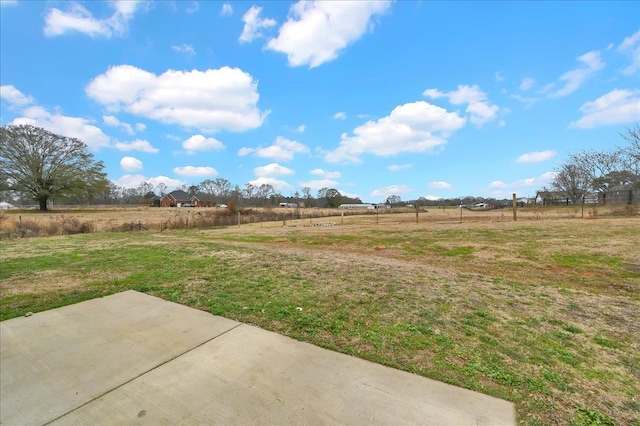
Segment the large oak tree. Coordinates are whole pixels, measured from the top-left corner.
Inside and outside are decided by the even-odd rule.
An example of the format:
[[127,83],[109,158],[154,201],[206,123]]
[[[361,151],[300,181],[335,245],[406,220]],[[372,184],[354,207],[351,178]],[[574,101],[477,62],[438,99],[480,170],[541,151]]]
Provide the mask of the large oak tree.
[[39,203],[40,210],[46,211],[48,202],[51,197],[69,198],[74,197],[90,197],[105,185],[106,179],[101,161],[95,161],[86,144],[78,139],[55,134],[44,129],[30,125],[9,125],[0,127],[0,175],[3,180],[0,184],[7,189],[28,194]]

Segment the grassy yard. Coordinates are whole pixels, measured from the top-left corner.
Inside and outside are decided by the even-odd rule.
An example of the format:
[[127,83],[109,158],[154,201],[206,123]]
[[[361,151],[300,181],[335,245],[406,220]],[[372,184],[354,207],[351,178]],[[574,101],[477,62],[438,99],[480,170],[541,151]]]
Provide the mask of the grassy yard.
[[360,224],[351,219],[342,226],[312,227],[304,220],[249,225],[223,229],[128,233],[101,233],[3,241],[0,245],[0,315],[3,320],[129,289],[134,289],[332,349],[515,402],[520,424],[640,424],[640,224],[637,218],[601,218],[591,219],[524,220],[477,223],[436,222],[392,224]]

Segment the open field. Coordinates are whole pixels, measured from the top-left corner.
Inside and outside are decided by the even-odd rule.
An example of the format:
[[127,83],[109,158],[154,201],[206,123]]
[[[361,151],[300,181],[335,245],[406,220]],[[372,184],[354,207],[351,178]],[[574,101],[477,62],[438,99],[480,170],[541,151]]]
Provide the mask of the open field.
[[[323,222],[326,217],[335,224],[386,224],[402,222],[412,223],[416,221],[414,208],[399,208],[366,212],[354,210],[303,208],[298,209],[280,208],[260,208],[250,207],[241,209],[240,215],[222,208],[177,208],[119,207],[98,206],[87,208],[77,208],[63,207],[46,212],[35,210],[0,210],[0,238],[14,238],[20,236],[41,236],[60,235],[65,233],[146,230],[163,230],[169,228],[188,228],[214,226],[227,226],[241,224],[256,223],[262,221],[288,221],[296,218],[305,219],[302,225],[310,225],[314,222]],[[518,209],[518,219],[523,220],[545,220],[565,218],[591,218],[610,215],[638,215],[637,210],[624,205],[614,206],[585,205],[584,209],[579,206],[532,206]],[[513,214],[510,208],[483,211],[472,211],[457,208],[421,207],[418,216],[418,222],[513,221]],[[344,220],[339,216],[345,214]]]
[[[133,289],[271,330],[315,344],[513,401],[522,424],[598,424],[640,425],[640,269],[640,219],[597,215],[592,219],[565,219],[574,209],[546,210],[512,221],[510,210],[483,212],[463,212],[463,222],[459,223],[458,211],[433,209],[421,214],[418,225],[412,212],[396,215],[294,220],[213,229],[168,230],[163,232],[100,233],[5,240],[0,245],[0,312],[2,320],[125,290]],[[336,226],[310,227],[310,222],[335,222]]]

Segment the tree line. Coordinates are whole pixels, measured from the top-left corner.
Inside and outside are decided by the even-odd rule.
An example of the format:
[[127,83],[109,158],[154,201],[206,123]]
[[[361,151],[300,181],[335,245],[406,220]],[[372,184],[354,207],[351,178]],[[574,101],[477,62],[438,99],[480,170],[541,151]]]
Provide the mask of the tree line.
[[566,162],[556,166],[554,179],[551,183],[551,189],[545,187],[539,192],[546,193],[555,191],[561,194],[574,204],[582,204],[589,195],[597,196],[599,201],[606,203],[608,193],[612,191],[632,191],[640,189],[640,126],[637,124],[620,135],[624,143],[623,146],[601,151],[595,150],[586,150],[571,154]]

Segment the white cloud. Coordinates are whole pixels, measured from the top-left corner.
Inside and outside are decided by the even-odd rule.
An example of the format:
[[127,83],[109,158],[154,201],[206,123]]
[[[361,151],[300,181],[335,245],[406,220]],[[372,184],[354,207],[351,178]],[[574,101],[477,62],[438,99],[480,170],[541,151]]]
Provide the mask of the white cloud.
[[397,165],[393,164],[388,166],[387,169],[391,171],[397,171],[407,169],[409,169],[413,167],[413,164],[407,164]]
[[255,175],[259,177],[269,177],[289,175],[296,173],[292,169],[282,166],[277,163],[273,163],[266,165],[257,167],[253,169]]
[[330,179],[322,179],[320,180],[312,180],[303,182],[299,182],[301,187],[308,187],[314,190],[318,190],[324,188],[332,188],[338,186],[340,182]]
[[539,101],[540,101],[540,98],[531,97],[527,97],[517,94],[511,94],[510,97],[517,100],[522,103],[523,103],[526,108],[528,108],[532,106]]
[[189,177],[208,177],[215,176],[218,174],[217,170],[212,167],[192,166],[184,166],[182,167],[175,167],[173,170],[177,175]]
[[353,136],[342,134],[339,147],[325,155],[326,160],[332,162],[346,161],[351,162],[360,162],[359,155],[366,153],[370,153],[377,156],[390,156],[405,152],[426,152],[445,144],[449,135],[464,126],[466,120],[454,112],[448,112],[443,108],[428,103],[424,101],[419,101],[396,106],[389,115],[374,121],[369,121],[353,129]]
[[284,181],[276,179],[272,177],[257,177],[259,178],[249,181],[248,183],[257,187],[259,187],[264,184],[267,185],[272,185],[275,190],[280,192],[285,191],[290,191],[295,190],[293,186]]
[[391,195],[398,195],[405,194],[411,192],[411,188],[404,185],[392,185],[384,188],[376,189],[372,191],[370,195],[373,197],[387,197]]
[[102,117],[105,124],[109,126],[119,127],[124,130],[127,134],[131,135],[135,134],[135,133],[131,125],[127,123],[123,122],[122,122],[116,117],[112,115],[108,115]]
[[640,69],[640,29],[637,32],[630,36],[625,38],[622,43],[618,46],[617,50],[621,53],[629,57],[633,61],[630,65],[621,70],[623,74],[631,76],[637,73]]
[[317,168],[310,171],[310,174],[318,176],[321,176],[325,178],[332,179],[339,178],[341,177],[341,173],[337,171],[326,171],[322,169]]
[[430,182],[428,186],[429,186],[430,189],[439,190],[448,190],[453,189],[453,187],[450,183],[442,181],[433,181],[435,182]]
[[198,1],[192,1],[190,6],[187,6],[186,9],[185,9],[188,14],[192,14],[198,11],[199,9],[199,5]]
[[192,154],[199,151],[220,150],[224,148],[224,144],[216,139],[211,137],[208,138],[202,135],[199,134],[191,136],[182,143],[183,148],[189,153]]
[[56,8],[50,8],[45,18],[44,34],[49,37],[54,37],[70,32],[78,32],[83,33],[92,37],[99,36],[109,38],[113,36],[125,36],[128,31],[129,22],[133,17],[135,13],[139,2],[131,0],[118,0],[110,4],[115,10],[110,17],[102,19],[96,19],[85,7],[80,4],[75,2],[69,3],[69,7],[68,11],[64,12]]
[[176,179],[170,178],[166,176],[162,176],[153,177],[146,180],[148,182],[153,185],[157,187],[160,183],[165,184],[169,192],[170,191],[186,184],[186,182]]
[[112,111],[124,110],[132,114],[160,121],[164,123],[199,128],[204,132],[213,132],[221,130],[235,131],[239,132],[259,127],[268,113],[261,113],[257,107],[259,96],[256,83],[251,75],[238,68],[223,67],[218,69],[183,71],[169,70],[159,75],[128,65],[112,66],[108,71],[94,78],[87,86],[85,90],[89,97],[105,106]]
[[545,150],[547,151],[531,152],[521,155],[516,159],[516,163],[537,163],[547,161],[555,157],[556,155],[556,151],[550,150]]
[[184,43],[185,44],[176,45],[172,45],[171,48],[175,51],[184,54],[188,56],[194,56],[196,52],[192,46],[192,45]]
[[121,176],[121,177],[113,181],[113,183],[120,187],[127,188],[135,188],[139,186],[147,181],[146,177],[142,175],[127,175],[129,174]]
[[90,120],[80,117],[71,117],[62,115],[58,113],[53,114],[39,106],[31,106],[22,111],[23,116],[13,120],[12,124],[28,124],[44,128],[54,133],[79,139],[93,149],[109,146],[110,142],[110,138],[103,133],[101,129],[93,125]]
[[526,91],[532,88],[535,82],[535,79],[526,77],[527,78],[524,78],[520,85],[520,89],[524,91]]
[[312,68],[337,58],[341,50],[358,40],[368,30],[373,28],[375,18],[386,12],[390,6],[391,1],[310,1],[302,0],[291,6],[287,20],[279,29],[278,37],[270,39],[266,46],[267,49],[287,54],[289,66],[300,66],[308,64]]
[[479,127],[488,122],[495,120],[498,116],[500,109],[497,105],[492,105],[488,102],[486,93],[482,91],[478,85],[468,86],[470,85],[459,85],[455,91],[445,92],[441,92],[436,89],[428,89],[423,92],[424,96],[434,99],[444,97],[448,99],[450,103],[454,105],[467,104],[466,112],[470,117],[470,121]]
[[278,136],[273,145],[265,148],[252,148],[244,147],[239,150],[238,155],[243,156],[253,153],[259,157],[285,161],[293,159],[296,153],[305,153],[309,151],[309,148],[297,141]]
[[131,142],[121,142],[119,141],[115,142],[114,147],[115,148],[120,151],[134,151],[132,150],[150,153],[156,153],[160,151],[151,145],[147,140],[137,139]]
[[523,195],[527,194],[530,195],[538,189],[549,185],[554,179],[556,174],[553,172],[547,172],[538,177],[522,179],[511,183],[506,183],[499,180],[491,182],[488,187],[489,193],[493,196],[499,198],[510,198],[513,192],[519,195]]
[[135,127],[138,132],[142,132],[142,131],[146,130],[146,125],[143,123],[137,123],[136,122]]
[[610,92],[600,97],[594,101],[584,103],[579,109],[585,115],[577,121],[570,124],[570,127],[585,128],[591,128],[611,124],[620,124],[631,123],[640,121],[640,89],[633,90],[619,89],[615,89]]
[[224,16],[229,16],[233,14],[233,9],[232,5],[228,3],[224,3],[219,13],[219,15]]
[[576,59],[584,65],[562,74],[559,78],[560,81],[564,83],[564,86],[548,95],[553,98],[565,96],[575,91],[598,71],[604,68],[605,64],[601,59],[599,51],[589,51]]
[[8,102],[11,107],[24,107],[34,103],[35,101],[31,96],[25,95],[12,85],[2,85],[0,88],[0,98]]
[[137,158],[126,156],[127,157],[123,157],[120,161],[120,165],[122,169],[129,172],[143,169],[143,163],[139,160]]
[[306,130],[306,126],[305,124],[301,124],[293,131],[300,134],[302,134]]
[[262,37],[261,29],[271,27],[276,25],[276,20],[269,18],[259,18],[263,7],[253,6],[241,17],[244,24],[243,30],[239,38],[239,42],[250,42],[259,37]]
[[12,6],[17,4],[18,3],[17,0],[0,0],[0,7],[5,6]]
[[332,118],[338,120],[344,120],[348,117],[347,116],[345,112],[338,112],[334,114]]

